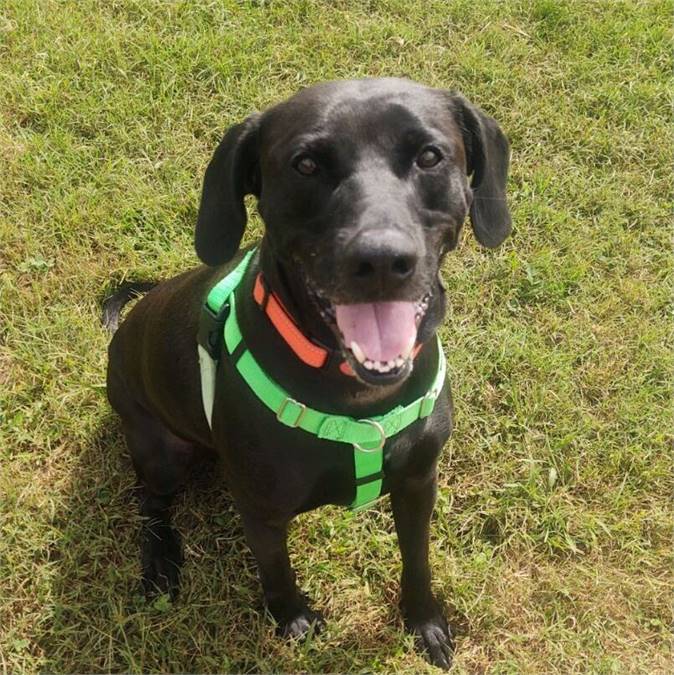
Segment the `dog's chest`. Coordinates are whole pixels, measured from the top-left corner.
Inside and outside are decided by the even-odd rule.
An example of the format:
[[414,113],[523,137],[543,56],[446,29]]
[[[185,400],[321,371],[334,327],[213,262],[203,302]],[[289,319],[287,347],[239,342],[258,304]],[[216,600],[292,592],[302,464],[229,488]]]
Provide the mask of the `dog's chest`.
[[[309,510],[325,504],[350,505],[354,499],[356,480],[353,444],[322,440],[300,429],[285,426],[248,390],[240,386],[232,372],[218,387],[213,428],[217,449],[222,458],[228,483],[234,491],[239,491],[259,508],[262,504],[272,512],[296,513]],[[386,494],[392,481],[427,473],[434,465],[450,430],[448,401],[443,397],[432,415],[411,425],[386,441],[383,451],[383,475],[382,494]]]

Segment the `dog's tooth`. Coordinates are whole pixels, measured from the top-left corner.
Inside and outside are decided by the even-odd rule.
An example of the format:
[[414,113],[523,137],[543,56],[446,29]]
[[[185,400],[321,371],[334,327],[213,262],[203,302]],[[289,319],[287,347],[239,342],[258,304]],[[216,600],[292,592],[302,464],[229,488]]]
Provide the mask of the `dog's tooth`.
[[395,361],[395,366],[398,368],[402,367],[404,364],[404,360],[402,357],[398,357]]
[[366,360],[363,362],[363,366],[367,369],[370,370],[374,369],[374,365],[376,365],[370,360]]
[[407,359],[411,353],[414,348],[416,341],[416,336],[412,336],[407,346],[403,350],[400,355],[403,359]]
[[366,361],[365,355],[360,347],[356,341],[352,341],[350,345],[351,350],[358,362],[363,363]]
[[389,368],[386,362],[377,362],[379,372],[384,373],[388,372]]
[[388,363],[388,368],[389,370],[392,369],[396,366],[396,364],[395,360],[389,360]]

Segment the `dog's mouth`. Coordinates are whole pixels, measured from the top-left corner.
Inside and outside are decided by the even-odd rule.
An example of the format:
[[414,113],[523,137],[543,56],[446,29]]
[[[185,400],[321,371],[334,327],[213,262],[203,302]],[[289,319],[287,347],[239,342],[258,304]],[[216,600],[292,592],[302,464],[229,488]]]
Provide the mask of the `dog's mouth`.
[[348,304],[332,303],[328,297],[312,287],[311,292],[323,319],[332,329],[340,343],[345,359],[360,379],[369,384],[389,384],[407,376],[411,371],[419,327],[428,309],[431,298],[430,291],[417,301],[390,301]]

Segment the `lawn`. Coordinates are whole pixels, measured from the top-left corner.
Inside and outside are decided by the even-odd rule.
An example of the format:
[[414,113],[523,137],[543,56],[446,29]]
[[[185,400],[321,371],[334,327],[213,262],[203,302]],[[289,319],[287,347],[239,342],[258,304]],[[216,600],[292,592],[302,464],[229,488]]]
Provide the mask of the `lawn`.
[[[0,7],[0,672],[433,672],[404,633],[396,606],[400,560],[388,503],[357,515],[331,507],[300,517],[289,541],[300,583],[328,618],[324,634],[303,644],[282,643],[264,613],[254,564],[227,490],[206,473],[179,501],[175,520],[187,544],[182,595],[173,606],[165,598],[148,604],[140,594],[134,473],[103,387],[107,339],[99,321],[101,299],[114,284],[126,278],[165,278],[198,263],[191,242],[201,181],[210,154],[227,126],[317,80],[402,74],[434,86],[456,88],[499,120],[512,142],[510,196],[515,233],[497,252],[480,249],[469,232],[443,269],[451,307],[442,331],[455,399],[457,428],[443,456],[431,552],[435,589],[444,599],[457,636],[455,673],[671,673],[669,628],[672,582],[671,247],[671,1],[373,1],[208,2],[5,0]],[[248,237],[259,235],[261,222],[255,217]]]

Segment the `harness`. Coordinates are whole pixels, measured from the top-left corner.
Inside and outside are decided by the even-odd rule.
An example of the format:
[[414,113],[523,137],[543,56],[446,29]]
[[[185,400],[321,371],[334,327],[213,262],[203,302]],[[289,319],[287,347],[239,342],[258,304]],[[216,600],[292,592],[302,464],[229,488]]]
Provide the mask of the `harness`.
[[[430,416],[445,383],[446,367],[444,353],[438,340],[438,367],[431,386],[425,395],[404,406],[400,405],[385,414],[365,419],[359,419],[317,410],[295,399],[265,373],[246,346],[238,324],[235,293],[255,252],[254,248],[246,253],[237,266],[211,289],[202,310],[198,338],[198,349],[201,377],[202,400],[207,421],[211,428],[218,363],[221,357],[223,344],[240,375],[260,401],[274,413],[278,422],[288,427],[300,429],[321,439],[351,445],[353,449],[355,486],[355,496],[348,508],[358,510],[367,507],[381,496],[384,458],[384,446],[387,440],[418,420]],[[302,340],[307,340],[297,326],[292,324]]]

